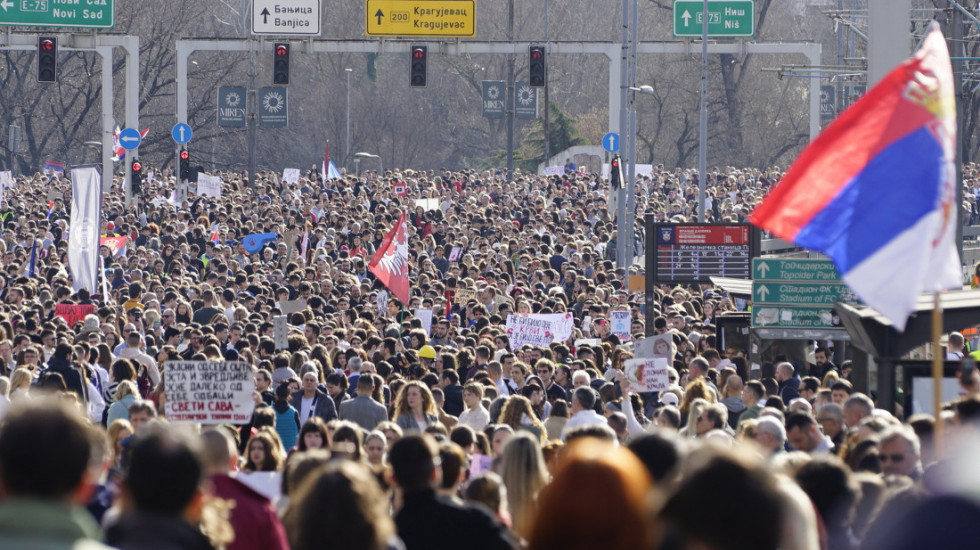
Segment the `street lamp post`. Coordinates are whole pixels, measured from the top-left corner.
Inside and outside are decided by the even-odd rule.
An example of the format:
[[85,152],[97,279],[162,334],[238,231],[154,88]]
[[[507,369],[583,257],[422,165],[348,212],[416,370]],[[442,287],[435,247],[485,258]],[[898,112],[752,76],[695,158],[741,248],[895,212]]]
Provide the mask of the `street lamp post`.
[[350,80],[352,69],[350,68],[346,68],[347,83],[346,96],[347,94],[346,103],[346,136],[345,143],[346,149],[345,164],[350,155],[351,146],[350,148]]

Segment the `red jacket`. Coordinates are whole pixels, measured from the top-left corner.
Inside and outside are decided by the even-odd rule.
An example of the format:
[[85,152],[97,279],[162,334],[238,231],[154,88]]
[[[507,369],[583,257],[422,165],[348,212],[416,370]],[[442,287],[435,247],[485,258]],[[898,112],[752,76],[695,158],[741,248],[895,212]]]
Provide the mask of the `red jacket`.
[[235,505],[231,511],[230,522],[235,534],[234,540],[227,546],[226,550],[289,550],[288,538],[274,508],[268,499],[244,484],[227,475],[218,474],[211,477],[215,497],[234,501]]

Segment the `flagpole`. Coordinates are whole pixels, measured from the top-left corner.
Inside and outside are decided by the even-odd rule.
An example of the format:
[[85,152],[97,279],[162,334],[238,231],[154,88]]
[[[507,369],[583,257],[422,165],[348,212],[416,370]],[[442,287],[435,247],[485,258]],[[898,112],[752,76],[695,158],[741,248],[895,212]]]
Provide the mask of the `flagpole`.
[[943,421],[941,417],[942,399],[943,365],[945,357],[940,348],[940,342],[943,324],[942,320],[943,312],[939,292],[934,292],[934,305],[932,315],[932,339],[933,353],[932,362],[934,415],[935,419],[934,442],[937,458],[942,458],[943,452]]

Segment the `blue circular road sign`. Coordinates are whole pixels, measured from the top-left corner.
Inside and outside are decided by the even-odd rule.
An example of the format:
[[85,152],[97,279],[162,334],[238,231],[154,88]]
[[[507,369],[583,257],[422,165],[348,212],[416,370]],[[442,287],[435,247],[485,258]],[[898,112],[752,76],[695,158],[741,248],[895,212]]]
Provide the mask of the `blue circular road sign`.
[[190,141],[193,133],[191,127],[185,123],[177,123],[172,130],[172,137],[177,144],[185,144]]
[[610,132],[605,135],[602,139],[602,143],[605,150],[611,153],[618,151],[620,138],[618,134],[614,132]]
[[138,148],[141,142],[142,138],[138,130],[131,128],[126,128],[121,131],[119,138],[120,145],[127,150],[132,150]]

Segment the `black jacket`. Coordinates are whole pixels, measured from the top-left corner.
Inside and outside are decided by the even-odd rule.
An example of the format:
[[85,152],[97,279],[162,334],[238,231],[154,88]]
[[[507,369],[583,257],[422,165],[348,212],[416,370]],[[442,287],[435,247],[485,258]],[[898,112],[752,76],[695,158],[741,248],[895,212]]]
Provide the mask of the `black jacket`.
[[404,543],[406,550],[456,550],[463,547],[473,550],[511,550],[516,548],[505,527],[484,510],[473,507],[461,506],[442,498],[437,498],[435,492],[431,490],[406,493],[404,497],[404,506],[395,517],[398,534]]
[[52,372],[60,374],[65,381],[68,391],[75,392],[83,403],[87,400],[85,398],[86,394],[81,375],[72,365],[67,359],[62,358],[52,357],[48,362],[48,366],[45,372]]
[[140,513],[123,516],[117,523],[106,529],[106,543],[121,550],[213,550],[211,543],[201,532],[185,521],[179,518],[153,515]]

